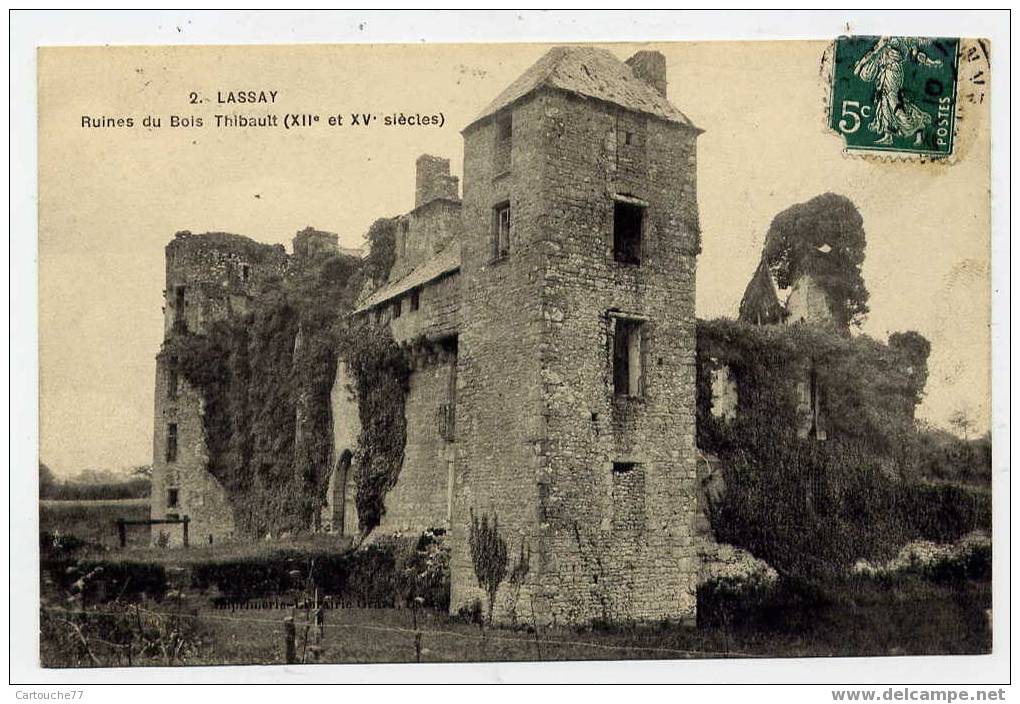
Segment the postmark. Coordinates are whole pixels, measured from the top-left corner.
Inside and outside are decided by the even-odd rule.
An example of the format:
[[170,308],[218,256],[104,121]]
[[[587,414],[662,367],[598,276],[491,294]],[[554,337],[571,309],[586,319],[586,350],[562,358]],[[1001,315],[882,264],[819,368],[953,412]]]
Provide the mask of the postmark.
[[843,137],[846,151],[901,154],[943,159],[953,156],[957,138],[959,69],[961,40],[956,38],[932,38],[889,36],[853,36],[837,38],[833,46],[828,127]]

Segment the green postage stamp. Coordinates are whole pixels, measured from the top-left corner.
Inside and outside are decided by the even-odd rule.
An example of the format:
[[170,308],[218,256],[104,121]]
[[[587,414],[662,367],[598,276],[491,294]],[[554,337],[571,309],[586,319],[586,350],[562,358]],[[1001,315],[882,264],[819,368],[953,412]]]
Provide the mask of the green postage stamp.
[[960,40],[956,38],[931,38],[888,36],[853,36],[837,38],[834,48],[829,126],[843,136],[847,150],[896,152],[946,158],[953,153],[957,112],[957,86]]

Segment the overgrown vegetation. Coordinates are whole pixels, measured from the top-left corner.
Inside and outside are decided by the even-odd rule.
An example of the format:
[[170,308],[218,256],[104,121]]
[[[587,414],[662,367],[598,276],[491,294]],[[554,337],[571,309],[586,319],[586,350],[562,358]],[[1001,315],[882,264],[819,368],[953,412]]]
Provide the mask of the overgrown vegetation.
[[[699,448],[721,457],[727,495],[710,513],[717,539],[745,548],[774,567],[788,581],[830,580],[844,574],[859,559],[885,559],[913,539],[950,542],[975,529],[990,529],[990,496],[952,484],[933,485],[920,480],[929,438],[914,425],[913,410],[921,398],[927,373],[928,342],[915,332],[894,335],[887,345],[864,336],[845,338],[825,328],[809,326],[756,326],[725,319],[698,323],[697,431]],[[728,366],[738,389],[735,418],[718,417],[712,413],[712,371],[722,365]],[[803,390],[812,377],[818,389],[827,441],[797,436],[803,424]]]
[[[394,418],[403,414],[398,351],[383,331],[348,330],[346,317],[364,287],[381,282],[393,261],[393,233],[390,219],[376,221],[367,235],[372,249],[366,260],[340,255],[294,263],[283,277],[265,282],[241,315],[211,325],[202,335],[179,331],[167,341],[161,354],[175,360],[185,381],[201,391],[205,404],[203,421],[211,474],[223,485],[233,508],[237,532],[252,538],[316,529],[329,478],[332,441],[330,394],[340,357],[353,364],[362,406],[362,461],[356,469],[360,512],[363,508],[362,529],[366,533],[377,524],[382,511],[382,495],[391,487],[400,463],[390,445],[399,442],[402,453],[403,435]],[[395,374],[392,391],[386,384],[390,373]]]
[[347,331],[343,338],[344,359],[354,383],[361,425],[354,473],[355,497],[360,529],[364,536],[380,524],[383,515],[385,494],[395,485],[403,462],[406,437],[405,405],[408,389],[410,370],[404,353],[395,343],[388,328],[374,326]]
[[820,285],[825,293],[838,328],[845,329],[851,325],[859,325],[868,311],[868,295],[861,272],[865,254],[865,236],[862,217],[853,202],[841,195],[825,193],[806,202],[794,205],[779,213],[773,220],[766,236],[763,257],[780,288],[789,288],[803,275],[808,274]]

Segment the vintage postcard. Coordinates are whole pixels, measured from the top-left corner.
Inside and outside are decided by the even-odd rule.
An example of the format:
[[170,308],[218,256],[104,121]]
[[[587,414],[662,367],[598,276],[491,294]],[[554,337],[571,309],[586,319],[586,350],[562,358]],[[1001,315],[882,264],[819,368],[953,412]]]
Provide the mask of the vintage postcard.
[[992,493],[991,84],[997,47],[985,37],[855,33],[814,40],[756,41],[80,46],[38,47],[39,497],[39,662],[46,669],[173,666],[988,655],[993,652],[992,539]]

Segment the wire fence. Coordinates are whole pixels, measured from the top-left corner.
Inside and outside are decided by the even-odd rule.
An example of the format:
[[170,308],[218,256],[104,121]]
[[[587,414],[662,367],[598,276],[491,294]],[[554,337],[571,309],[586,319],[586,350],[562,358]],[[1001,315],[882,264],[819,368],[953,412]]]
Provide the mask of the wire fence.
[[[222,623],[234,625],[240,632],[227,637],[236,640],[239,635],[257,642],[261,659],[252,662],[265,662],[264,653],[276,653],[275,660],[289,664],[356,661],[403,662],[445,661],[607,659],[648,658],[652,659],[766,657],[760,654],[727,649],[688,649],[641,644],[608,642],[615,634],[605,634],[601,642],[580,638],[558,637],[534,628],[528,633],[477,626],[478,632],[463,631],[421,624],[417,611],[411,610],[414,624],[410,627],[381,623],[336,621],[327,617],[328,609],[294,609],[280,619],[254,615],[242,617],[211,611],[155,610],[137,605],[128,605],[122,610],[91,608],[78,610],[61,607],[43,607],[42,611],[63,622],[94,664],[118,664],[102,662],[92,645],[97,644],[112,649],[111,655],[118,661],[132,661],[132,647],[139,653],[144,653],[141,635],[148,625],[187,621],[196,625]],[[81,626],[102,618],[116,618],[128,626],[116,629],[120,643]],[[160,644],[158,650],[166,664],[174,664],[167,656],[167,644]],[[179,637],[185,629],[164,629],[168,638]],[[352,648],[360,652],[348,661],[343,655]],[[654,628],[638,630],[645,637],[654,637]],[[369,638],[344,636],[354,632],[369,634]],[[451,641],[460,645],[451,649]]]

